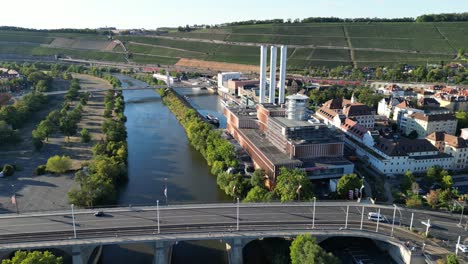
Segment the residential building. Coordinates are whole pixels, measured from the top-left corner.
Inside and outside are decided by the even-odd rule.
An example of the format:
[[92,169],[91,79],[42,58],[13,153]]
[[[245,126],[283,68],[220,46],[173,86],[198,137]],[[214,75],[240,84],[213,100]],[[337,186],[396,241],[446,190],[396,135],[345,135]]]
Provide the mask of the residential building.
[[7,80],[15,78],[19,78],[20,76],[20,75],[17,71],[12,69],[0,68],[0,80],[3,79],[7,79]]
[[369,129],[373,129],[375,124],[375,115],[370,107],[360,103],[356,102],[354,95],[353,95],[351,100],[340,98],[332,99],[324,103],[322,107],[317,110],[317,115],[321,118],[327,123],[333,123],[333,119],[337,114],[342,115],[347,118],[353,119],[361,125]]
[[435,132],[426,137],[427,140],[439,150],[439,152],[447,154],[453,156],[453,161],[451,165],[450,169],[457,170],[464,169],[468,167],[468,143],[464,138],[451,135],[441,131],[442,132]]
[[388,98],[383,98],[380,102],[379,100],[377,114],[383,116],[387,116],[385,117],[390,118],[392,117],[395,106],[401,103],[404,99],[400,97],[386,97]]
[[407,121],[406,125],[401,127],[405,134],[410,134],[413,130],[417,132],[419,138],[424,138],[430,134],[434,132],[438,132],[445,131],[446,133],[454,135],[456,133],[457,121],[453,113],[440,113],[432,114],[414,113],[407,116]]

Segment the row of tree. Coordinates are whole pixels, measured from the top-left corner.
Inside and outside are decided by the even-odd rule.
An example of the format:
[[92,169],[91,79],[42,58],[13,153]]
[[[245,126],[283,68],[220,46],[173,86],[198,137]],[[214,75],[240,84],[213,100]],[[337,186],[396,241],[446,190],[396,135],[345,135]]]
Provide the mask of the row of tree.
[[17,129],[21,127],[25,122],[31,118],[32,114],[40,110],[46,106],[48,102],[47,96],[43,94],[34,92],[26,95],[19,99],[15,104],[11,105],[3,106],[0,110],[0,119],[6,122],[13,129]]
[[357,87],[332,85],[332,86],[326,89],[322,90],[317,89],[313,90],[309,93],[309,98],[311,101],[311,105],[315,105],[317,106],[321,105],[327,101],[336,98],[340,98],[351,99],[353,93],[357,100],[357,101],[366,105],[373,108],[377,108],[379,102],[383,97],[384,95],[376,94],[374,90],[369,87],[358,85]]
[[[127,180],[127,147],[126,138],[127,136],[125,124],[126,119],[124,115],[124,102],[122,92],[109,90],[105,97],[104,102],[106,109],[104,114],[106,120],[101,127],[105,135],[104,139],[94,145],[93,150],[93,155],[94,159],[86,170],[81,170],[75,174],[75,180],[81,188],[72,188],[68,193],[69,202],[79,206],[89,206],[109,204],[115,201],[117,190],[117,186]],[[106,111],[112,109],[110,112]]]
[[[54,110],[50,112],[44,120],[39,123],[35,130],[32,131],[33,144],[34,144],[36,150],[40,150],[44,144],[43,140],[47,142],[50,135],[58,131],[66,135],[68,139],[77,133],[78,128],[78,124],[82,116],[83,106],[87,104],[89,93],[84,93],[80,95],[78,92],[81,88],[77,79],[73,79],[68,90],[63,104],[61,110]],[[78,102],[74,101],[80,97],[80,101]]]
[[[358,68],[352,68],[352,66],[338,66],[334,68],[320,67],[319,66],[311,67],[307,70],[301,73],[305,75],[311,75],[316,77],[335,78],[346,80],[362,81],[373,80],[382,80],[396,82],[436,82],[460,84],[468,84],[468,70],[463,67],[452,67],[441,61],[439,66],[422,66],[414,67],[404,64],[397,64],[390,66],[380,66],[373,68],[366,67]],[[464,53],[464,51],[459,52]]]
[[[370,18],[371,17],[363,18],[349,18],[327,17],[312,17],[301,19],[276,19],[256,20],[238,21],[225,24],[229,26],[244,25],[267,24],[277,24],[300,23],[368,23],[377,22],[375,23],[384,22],[452,22],[468,21],[468,13],[466,12],[464,13],[454,13],[432,14],[427,14],[419,16],[416,19],[412,17],[392,18],[376,18],[378,17]],[[190,28],[187,24],[186,28]]]

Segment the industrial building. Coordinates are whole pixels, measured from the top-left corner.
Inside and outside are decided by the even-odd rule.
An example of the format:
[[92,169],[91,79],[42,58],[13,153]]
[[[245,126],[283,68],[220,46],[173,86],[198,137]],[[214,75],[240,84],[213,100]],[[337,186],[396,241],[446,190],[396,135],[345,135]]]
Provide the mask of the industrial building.
[[321,179],[338,178],[345,174],[353,172],[354,165],[350,162],[343,158],[344,144],[344,136],[336,130],[325,125],[314,119],[307,120],[305,112],[307,97],[299,95],[287,96],[287,101],[284,107],[271,104],[257,104],[255,108],[246,108],[240,107],[224,109],[227,120],[227,130],[251,156],[255,166],[264,169],[271,180],[275,179],[281,167],[291,168],[301,168],[305,170],[310,179]]

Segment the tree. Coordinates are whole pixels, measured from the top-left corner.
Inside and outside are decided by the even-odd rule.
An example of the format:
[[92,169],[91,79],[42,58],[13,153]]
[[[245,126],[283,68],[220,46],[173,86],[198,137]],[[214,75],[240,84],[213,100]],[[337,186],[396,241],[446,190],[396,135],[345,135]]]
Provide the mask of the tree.
[[453,180],[451,176],[449,175],[444,175],[442,178],[441,184],[442,182],[442,187],[445,189],[451,189],[451,188],[453,185]]
[[80,132],[81,142],[87,143],[88,142],[91,140],[91,136],[89,132],[86,128],[83,128]]
[[417,195],[413,195],[407,199],[406,202],[406,206],[414,208],[420,207],[422,206],[422,202],[420,197]]
[[2,264],[32,264],[30,263],[39,264],[62,264],[63,262],[62,257],[58,257],[52,254],[51,252],[47,251],[42,252],[40,251],[17,251],[11,260],[10,259],[6,259],[2,260]]
[[262,169],[259,169],[255,170],[251,177],[250,182],[252,187],[258,186],[263,187],[265,186],[264,179],[265,175],[265,171]]
[[69,142],[70,136],[71,136],[75,135],[78,127],[77,126],[76,122],[71,117],[70,119],[67,115],[60,120],[60,129],[67,137]]
[[458,264],[459,262],[457,256],[454,254],[448,254],[446,257],[446,263],[449,264]]
[[15,170],[13,166],[9,164],[5,164],[3,167],[2,171],[4,176],[11,176],[13,175]]
[[55,173],[64,173],[69,170],[70,170],[72,163],[70,157],[66,156],[60,156],[56,155],[50,158],[49,158],[46,164],[47,171],[49,171]]
[[436,180],[437,175],[439,174],[439,170],[438,168],[434,166],[435,167],[430,167],[426,172],[426,174],[424,178],[427,183],[429,184],[433,184]]
[[306,263],[313,264],[320,264],[324,263],[331,264],[336,264],[340,263],[339,259],[334,256],[330,253],[328,253],[316,243],[315,239],[309,234],[300,235],[295,238],[290,247],[290,251],[291,261],[292,264],[302,264]]
[[311,199],[313,195],[310,182],[306,177],[305,172],[296,168],[296,169],[289,170],[283,167],[282,167],[279,174],[277,178],[277,184],[274,191],[276,195],[280,198],[282,202],[293,201],[298,198],[298,190],[300,193],[301,200]]
[[255,186],[248,192],[246,197],[244,200],[244,202],[266,202],[271,201],[273,197],[273,193],[269,191],[264,187],[259,186]]
[[426,200],[429,205],[433,208],[435,208],[437,205],[439,201],[439,191],[437,190],[438,191],[431,190],[426,196]]
[[358,189],[362,186],[362,180],[358,178],[359,177],[355,174],[345,174],[338,180],[337,187],[337,192],[340,197],[345,198],[349,195],[348,194],[349,190],[353,190]]
[[402,182],[401,185],[401,190],[406,192],[407,190],[411,190],[412,185],[415,180],[414,176],[411,171],[406,171],[403,176]]
[[47,142],[49,136],[56,131],[56,127],[53,122],[48,119],[41,121],[36,130],[36,132],[43,136]]

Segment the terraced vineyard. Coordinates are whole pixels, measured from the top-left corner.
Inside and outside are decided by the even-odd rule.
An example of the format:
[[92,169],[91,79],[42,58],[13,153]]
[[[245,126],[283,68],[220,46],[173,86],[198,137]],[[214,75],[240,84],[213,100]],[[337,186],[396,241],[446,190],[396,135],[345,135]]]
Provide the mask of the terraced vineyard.
[[[169,32],[163,35],[145,36],[115,36],[125,44],[131,61],[142,64],[176,64],[181,58],[211,61],[255,65],[259,64],[259,45],[263,44],[288,45],[289,68],[301,69],[316,66],[334,67],[340,65],[389,65],[400,63],[420,64],[446,62],[454,60],[459,49],[468,49],[468,22],[456,23],[362,23],[280,24],[233,26],[200,30],[189,32]],[[32,32],[0,31],[0,54],[14,54],[36,56],[57,54],[79,59],[93,59],[120,62],[126,62],[123,49],[106,40],[106,36],[93,34]]]

